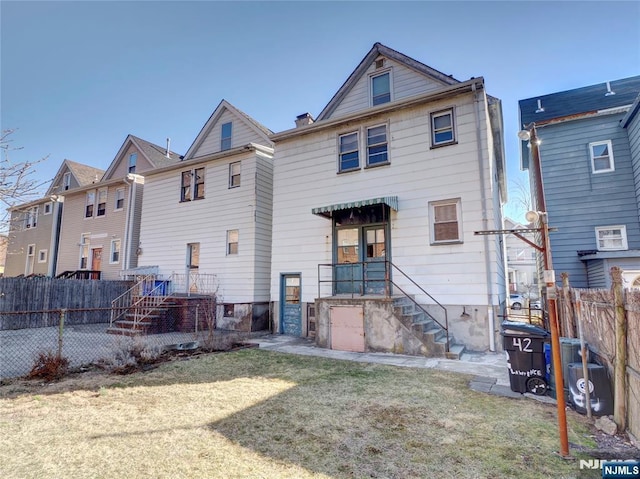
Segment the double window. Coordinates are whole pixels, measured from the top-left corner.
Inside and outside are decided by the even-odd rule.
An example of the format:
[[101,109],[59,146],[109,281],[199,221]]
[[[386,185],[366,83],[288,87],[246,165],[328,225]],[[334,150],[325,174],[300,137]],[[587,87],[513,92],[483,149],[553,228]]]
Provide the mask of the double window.
[[29,229],[30,228],[35,228],[37,225],[38,216],[39,210],[39,206],[35,206],[28,209],[27,212],[25,220],[25,228]]
[[463,242],[462,241],[461,201],[459,197],[455,199],[450,199],[430,202],[429,207],[431,234],[431,245]]
[[231,149],[232,143],[232,123],[228,122],[221,125],[221,137],[220,150],[223,151]]
[[612,145],[610,139],[605,141],[593,142],[589,144],[589,148],[592,168],[592,173],[601,173],[614,171],[614,162],[612,149]]
[[191,170],[182,172],[181,181],[181,201],[183,202],[200,199],[204,199],[205,189],[205,168],[198,168]]
[[597,227],[595,228],[597,244],[597,249],[600,251],[608,251],[627,250],[628,248],[626,230],[626,226],[622,225],[617,225],[615,226],[611,226]]
[[454,109],[448,109],[432,113],[431,114],[431,142],[433,147],[448,145],[456,142],[454,119]]
[[[388,150],[388,141],[387,124],[383,124],[364,128],[362,133],[365,139],[366,163],[367,167],[380,165],[389,163]],[[339,136],[339,148],[338,171],[342,172],[356,170],[360,168],[360,131],[347,133]]]

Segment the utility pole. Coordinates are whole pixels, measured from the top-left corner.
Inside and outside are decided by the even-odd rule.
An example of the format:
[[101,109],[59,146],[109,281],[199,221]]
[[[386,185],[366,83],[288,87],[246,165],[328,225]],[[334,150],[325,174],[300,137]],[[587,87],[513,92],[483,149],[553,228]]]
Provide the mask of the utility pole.
[[532,174],[535,188],[535,204],[541,226],[540,230],[541,236],[544,273],[544,281],[546,285],[546,292],[547,308],[549,316],[549,325],[551,336],[551,349],[554,368],[554,375],[556,390],[558,425],[560,442],[560,456],[568,457],[569,453],[563,373],[557,311],[557,296],[549,236],[549,229],[540,158],[539,145],[535,123],[532,123],[519,133],[520,140],[528,139],[530,143],[531,155],[530,174]]

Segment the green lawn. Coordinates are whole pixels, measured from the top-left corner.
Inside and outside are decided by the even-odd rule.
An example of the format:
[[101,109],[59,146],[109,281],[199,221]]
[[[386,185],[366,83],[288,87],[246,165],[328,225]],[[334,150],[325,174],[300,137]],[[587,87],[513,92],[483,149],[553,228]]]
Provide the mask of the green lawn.
[[[559,459],[555,407],[528,400],[512,400],[468,390],[468,376],[432,370],[400,368],[290,355],[255,349],[249,349],[167,363],[149,372],[123,376],[89,373],[72,376],[58,383],[41,386],[20,382],[0,387],[0,477],[5,478],[453,478],[558,478],[578,476],[578,462]],[[583,419],[569,411],[570,442],[591,446]]]

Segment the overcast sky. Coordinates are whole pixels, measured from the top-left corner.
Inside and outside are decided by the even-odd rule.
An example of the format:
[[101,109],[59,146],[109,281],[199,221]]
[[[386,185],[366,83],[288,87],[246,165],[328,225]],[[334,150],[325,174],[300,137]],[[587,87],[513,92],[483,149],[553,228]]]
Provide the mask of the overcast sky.
[[[220,100],[225,99],[272,130],[280,131],[294,127],[295,116],[308,111],[316,117],[376,41],[384,44],[460,80],[484,76],[488,93],[503,100],[508,180],[512,183],[526,176],[519,171],[517,100],[640,74],[640,2],[302,2],[166,2],[150,1],[18,2],[0,1],[1,26],[1,129],[16,128],[12,145],[23,149],[10,151],[13,162],[49,157],[37,170],[38,178],[51,180],[64,158],[106,169],[129,133],[163,146],[170,136],[172,150],[184,154]],[[517,217],[517,210],[508,206],[506,214]]]

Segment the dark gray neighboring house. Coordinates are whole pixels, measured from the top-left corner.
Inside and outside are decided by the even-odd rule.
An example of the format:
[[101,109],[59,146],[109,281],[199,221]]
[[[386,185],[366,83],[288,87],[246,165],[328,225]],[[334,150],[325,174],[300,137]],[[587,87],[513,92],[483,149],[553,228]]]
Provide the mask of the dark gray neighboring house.
[[[558,228],[550,236],[553,264],[558,283],[562,272],[569,272],[571,286],[583,288],[606,288],[610,286],[609,270],[613,266],[620,266],[624,271],[625,285],[640,287],[640,119],[639,111],[640,75],[567,91],[535,97],[519,101],[520,127],[536,124],[544,189],[550,227]],[[526,141],[521,143],[521,169],[528,170],[530,149]]]

